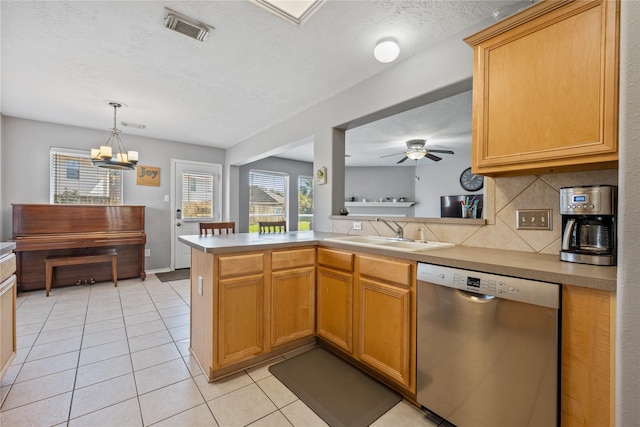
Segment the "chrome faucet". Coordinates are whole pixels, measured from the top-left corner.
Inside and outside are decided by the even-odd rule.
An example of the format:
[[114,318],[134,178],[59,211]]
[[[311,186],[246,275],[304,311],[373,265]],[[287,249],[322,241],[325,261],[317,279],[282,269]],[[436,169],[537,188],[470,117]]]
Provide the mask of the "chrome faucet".
[[404,230],[402,226],[400,226],[397,222],[393,221],[391,221],[397,228],[397,229],[390,225],[389,222],[381,218],[375,218],[376,221],[378,221],[382,222],[388,227],[395,233],[395,235],[392,239],[399,240],[411,241],[411,239],[405,239],[403,235]]

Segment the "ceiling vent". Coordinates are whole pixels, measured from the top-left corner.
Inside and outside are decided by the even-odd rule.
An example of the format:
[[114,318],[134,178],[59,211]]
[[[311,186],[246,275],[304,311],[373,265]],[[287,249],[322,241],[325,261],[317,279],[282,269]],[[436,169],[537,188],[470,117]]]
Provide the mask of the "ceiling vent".
[[168,8],[165,8],[168,12],[164,22],[165,23],[165,27],[194,39],[204,42],[208,35],[209,31],[212,27],[203,23],[183,15]]

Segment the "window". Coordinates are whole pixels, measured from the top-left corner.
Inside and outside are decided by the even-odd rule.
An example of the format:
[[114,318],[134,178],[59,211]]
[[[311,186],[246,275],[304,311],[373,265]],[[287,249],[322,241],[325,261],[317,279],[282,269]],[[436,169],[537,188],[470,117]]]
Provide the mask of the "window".
[[80,164],[78,160],[67,160],[66,163],[67,163],[66,168],[66,175],[67,179],[72,179],[79,180],[80,178]]
[[214,176],[210,174],[198,173],[191,173],[187,172],[182,174],[182,215],[183,219],[192,219],[213,218],[214,182]]
[[268,171],[254,170],[250,170],[249,175],[250,194],[249,207],[249,232],[258,232],[258,221],[278,221],[287,220],[288,176],[287,174]]
[[298,176],[298,230],[313,230],[313,178],[309,176]]
[[55,204],[122,205],[123,186],[122,181],[122,171],[94,167],[90,159],[89,151],[57,148],[52,147],[50,151],[50,203]]

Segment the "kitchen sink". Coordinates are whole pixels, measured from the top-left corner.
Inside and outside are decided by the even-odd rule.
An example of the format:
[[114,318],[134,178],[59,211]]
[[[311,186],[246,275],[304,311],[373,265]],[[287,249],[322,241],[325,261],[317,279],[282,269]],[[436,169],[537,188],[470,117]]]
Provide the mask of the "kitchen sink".
[[455,246],[451,243],[429,241],[429,242],[408,241],[382,237],[378,236],[362,236],[358,235],[356,236],[333,237],[325,238],[324,240],[333,242],[349,244],[360,246],[383,249],[408,252],[437,249]]

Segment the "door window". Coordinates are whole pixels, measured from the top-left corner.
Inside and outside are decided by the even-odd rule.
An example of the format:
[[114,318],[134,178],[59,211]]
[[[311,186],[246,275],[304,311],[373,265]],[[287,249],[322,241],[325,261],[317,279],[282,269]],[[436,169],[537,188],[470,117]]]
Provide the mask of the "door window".
[[213,174],[193,173],[182,173],[182,219],[192,219],[213,218],[214,192],[214,178]]

